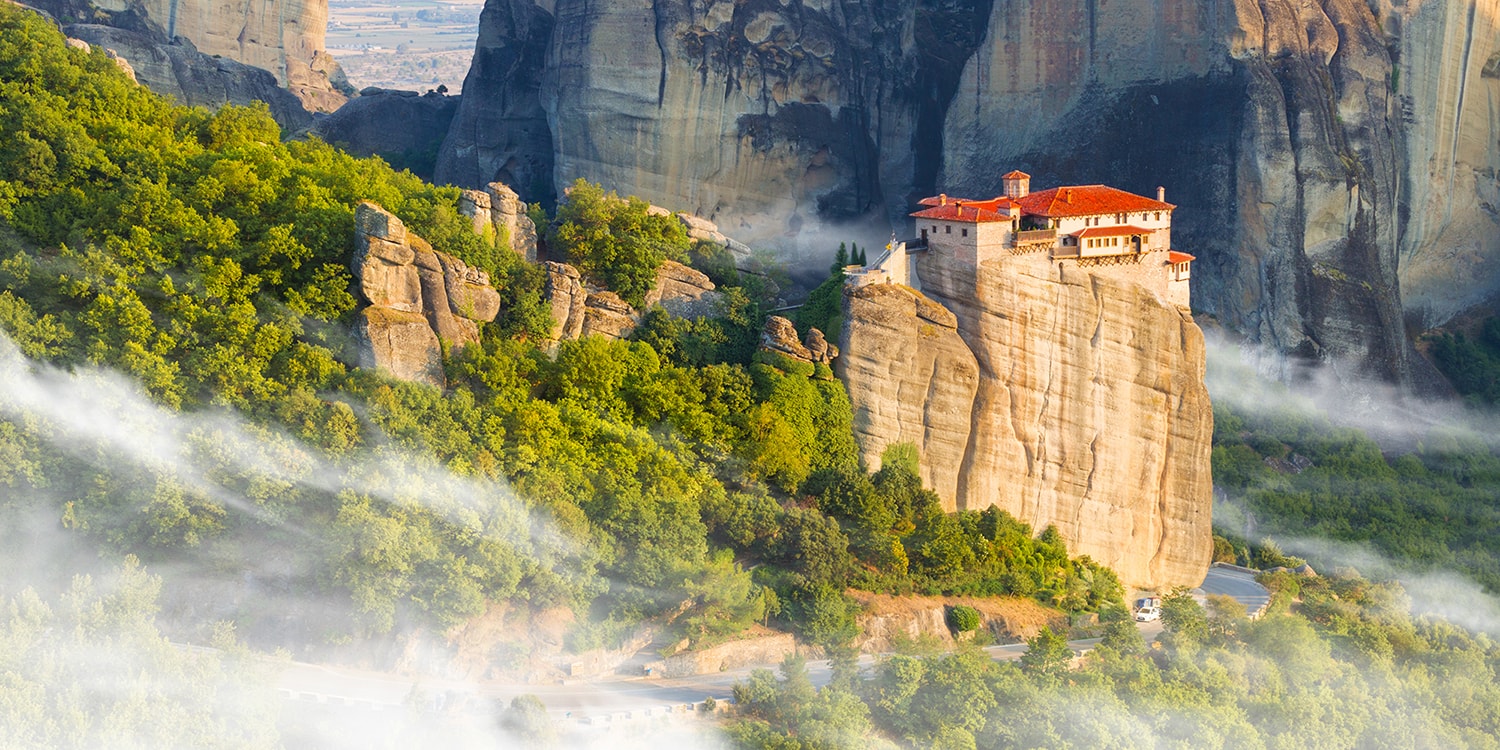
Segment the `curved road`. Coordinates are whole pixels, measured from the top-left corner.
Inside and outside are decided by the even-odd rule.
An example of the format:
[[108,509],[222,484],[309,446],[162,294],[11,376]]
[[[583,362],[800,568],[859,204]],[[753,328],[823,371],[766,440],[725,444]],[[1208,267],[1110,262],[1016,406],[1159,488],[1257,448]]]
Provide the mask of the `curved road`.
[[1204,581],[1193,593],[1205,595],[1227,595],[1244,605],[1246,611],[1252,618],[1260,615],[1269,602],[1270,596],[1267,590],[1253,579],[1259,571],[1216,563],[1209,570]]
[[[601,679],[523,684],[476,683],[429,677],[413,677],[291,661],[277,678],[277,687],[286,699],[361,710],[389,710],[415,705],[433,710],[488,711],[496,700],[503,701],[525,693],[539,697],[552,714],[576,718],[630,718],[691,710],[709,696],[723,703],[731,696],[734,683],[744,680],[756,667],[682,678],[610,677]],[[1268,591],[1253,580],[1253,571],[1217,565],[1210,569],[1195,595],[1226,594],[1241,602],[1252,616],[1258,615],[1269,599]],[[984,648],[995,660],[1017,659],[1027,651],[1024,643],[992,646]],[[832,678],[829,661],[808,661],[807,668],[812,683],[822,686]],[[1161,633],[1161,622],[1137,623],[1148,642]],[[1100,639],[1069,641],[1076,652],[1089,651]],[[876,656],[865,655],[860,658],[861,669],[876,663]]]

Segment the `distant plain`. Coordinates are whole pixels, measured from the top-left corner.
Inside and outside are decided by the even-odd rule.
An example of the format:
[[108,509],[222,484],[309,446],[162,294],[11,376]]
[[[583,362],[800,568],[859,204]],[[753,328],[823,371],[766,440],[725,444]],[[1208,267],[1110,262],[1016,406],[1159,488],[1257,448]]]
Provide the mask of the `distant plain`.
[[338,60],[356,90],[371,86],[424,92],[446,85],[448,93],[459,93],[473,54],[483,0],[331,0],[326,45],[328,52]]

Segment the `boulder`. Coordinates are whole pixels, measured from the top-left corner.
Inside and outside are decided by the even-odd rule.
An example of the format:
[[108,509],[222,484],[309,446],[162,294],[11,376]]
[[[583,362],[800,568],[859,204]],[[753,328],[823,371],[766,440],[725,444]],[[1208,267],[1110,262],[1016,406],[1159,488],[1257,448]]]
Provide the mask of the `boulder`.
[[470,218],[475,232],[482,235],[492,231],[507,239],[510,249],[528,262],[535,262],[537,258],[538,234],[534,223],[527,213],[526,205],[514,191],[501,182],[490,182],[484,190],[466,190],[461,193],[459,208],[461,214]]
[[813,362],[827,364],[832,362],[840,354],[837,346],[832,344],[827,341],[822,331],[815,327],[810,328],[804,340],[803,344],[809,353]]
[[428,249],[416,250],[414,265],[419,276],[423,303],[423,314],[440,341],[455,350],[479,341],[477,325],[472,321],[454,314],[449,303],[450,295],[440,254]]
[[415,254],[407,243],[404,224],[396,217],[370,202],[363,202],[355,209],[356,245],[351,268],[365,299],[374,306],[407,312],[420,313],[422,309],[422,297],[420,280],[414,265]]
[[786,318],[779,316],[771,316],[766,323],[761,336],[760,349],[785,355],[804,362],[814,362],[814,356],[800,340],[794,324]]
[[568,264],[549,261],[544,264],[547,272],[546,292],[553,324],[551,337],[553,341],[578,339],[583,333],[587,296],[578,271]]
[[362,310],[356,319],[354,338],[359,355],[359,367],[381,370],[396,378],[443,388],[446,384],[442,363],[442,350],[437,337],[427,319],[422,314],[372,306]]
[[581,336],[595,334],[614,339],[623,339],[628,337],[639,323],[639,316],[636,310],[610,290],[590,291],[587,297]]
[[492,287],[487,273],[469,266],[450,255],[439,253],[438,258],[442,265],[445,279],[448,303],[452,313],[474,321],[487,322],[494,320],[499,310],[501,300],[498,292]]
[[717,314],[721,295],[707,276],[693,268],[668,259],[659,267],[655,283],[644,299],[645,307],[660,306],[669,313],[678,317],[697,319]]

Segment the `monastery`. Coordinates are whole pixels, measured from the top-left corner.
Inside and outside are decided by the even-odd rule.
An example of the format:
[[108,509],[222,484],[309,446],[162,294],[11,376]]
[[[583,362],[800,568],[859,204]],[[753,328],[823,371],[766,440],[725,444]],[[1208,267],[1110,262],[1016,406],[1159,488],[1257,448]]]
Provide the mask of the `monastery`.
[[900,283],[921,291],[915,260],[924,253],[936,254],[966,267],[1023,270],[1045,273],[1057,266],[1075,265],[1102,274],[1140,283],[1168,302],[1188,309],[1190,266],[1195,257],[1171,248],[1171,214],[1175,206],[1165,202],[1164,188],[1158,187],[1155,200],[1104,185],[1063,186],[1031,193],[1029,174],[1014,170],[1002,177],[1003,194],[987,200],[961,199],[942,194],[920,200],[921,209],[911,213],[917,237],[903,241],[893,239],[883,254],[869,265],[845,268],[849,284]]

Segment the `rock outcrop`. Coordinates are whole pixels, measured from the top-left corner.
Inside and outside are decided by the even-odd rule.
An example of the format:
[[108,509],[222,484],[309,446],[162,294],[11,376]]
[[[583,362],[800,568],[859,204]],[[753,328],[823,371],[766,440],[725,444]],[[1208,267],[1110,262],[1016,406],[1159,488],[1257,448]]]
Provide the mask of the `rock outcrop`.
[[[642,320],[641,313],[613,292],[585,282],[576,268],[564,263],[549,261],[544,264],[547,272],[546,293],[553,323],[552,341],[573,340],[589,335],[599,335],[614,339],[627,339]],[[720,297],[713,283],[702,273],[669,259],[658,269],[656,282],[645,297],[645,308],[658,307],[677,317],[696,318],[718,314]]]
[[887,445],[908,441],[920,449],[922,477],[950,509],[975,509],[996,505],[1037,529],[1055,524],[1074,554],[1086,554],[1115,570],[1128,585],[1159,588],[1199,582],[1210,560],[1212,412],[1204,382],[1204,340],[1190,316],[1137,285],[1046,263],[1000,269],[988,263],[978,271],[925,256],[918,264],[926,295],[897,284],[848,288],[838,370],[854,406],[856,434],[866,463],[876,468]]
[[901,229],[912,197],[940,192],[994,195],[998,171],[1019,167],[1045,183],[1104,182],[1147,195],[1162,184],[1179,207],[1173,233],[1182,249],[1197,255],[1193,306],[1272,350],[1305,357],[1346,359],[1383,378],[1409,383],[1413,375],[1402,315],[1433,323],[1500,291],[1500,257],[1499,113],[1487,103],[1500,84],[1498,0],[1185,2],[1152,5],[1055,0],[806,4],[488,0],[466,96],[439,160],[438,178],[473,187],[501,177],[530,200],[549,200],[558,186],[581,176],[707,218],[737,237],[827,263],[826,229],[857,238],[858,227],[887,221]]
[[279,86],[274,76],[262,69],[224,58],[215,58],[201,52],[187,39],[167,42],[152,34],[96,24],[75,24],[63,28],[66,34],[108,51],[124,61],[135,79],[155,92],[172,98],[181,104],[215,109],[226,104],[247,105],[256,101],[265,102],[275,120],[287,131],[303,128],[311,121],[311,116],[294,95]]
[[401,220],[375,204],[363,201],[355,210],[356,246],[351,266],[363,300],[368,303],[356,322],[355,339],[360,367],[380,369],[398,378],[444,387],[446,382],[442,364],[444,349],[455,350],[479,341],[478,323],[492,321],[499,312],[500,296],[490,285],[488,275],[447,254],[433,250],[425,240],[407,231]]
[[459,97],[430,93],[419,95],[415,92],[365,88],[360,95],[327,116],[314,121],[308,132],[357,156],[380,156],[397,168],[405,168],[425,179],[432,179],[436,155],[458,108]]
[[505,238],[512,250],[528,262],[537,262],[538,229],[527,213],[525,204],[514,191],[502,183],[492,182],[483,191],[465,190],[461,195],[459,205],[460,213],[471,218],[476,233],[483,235],[493,232]]

